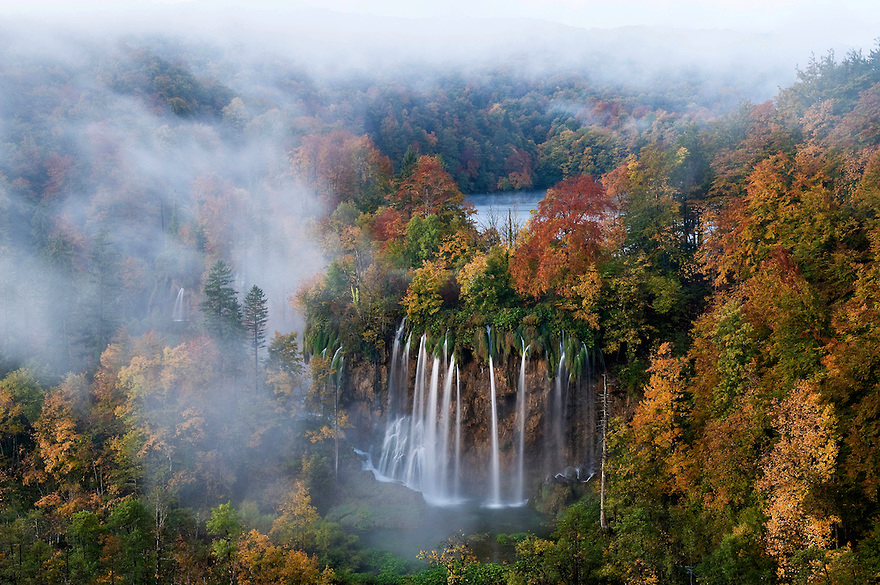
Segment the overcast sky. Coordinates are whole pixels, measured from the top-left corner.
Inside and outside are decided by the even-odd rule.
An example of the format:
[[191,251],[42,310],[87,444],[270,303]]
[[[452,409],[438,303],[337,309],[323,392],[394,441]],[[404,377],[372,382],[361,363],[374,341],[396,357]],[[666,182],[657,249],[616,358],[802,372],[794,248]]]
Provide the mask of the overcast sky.
[[803,27],[806,33],[840,41],[851,39],[859,44],[873,44],[874,38],[880,34],[880,3],[873,0],[594,0],[305,0],[310,4],[343,11],[414,17],[456,16],[489,17],[505,16],[539,18],[585,28],[636,25],[678,26],[688,28],[730,28],[738,30],[765,32]]
[[[411,18],[438,18],[463,19],[510,17],[540,19],[583,28],[610,28],[631,25],[649,25],[704,29],[730,29],[739,31],[799,34],[802,41],[824,47],[873,49],[880,34],[880,3],[875,0],[300,0],[300,3],[341,12]],[[131,15],[133,19],[141,17],[142,11],[155,11],[163,5],[188,3],[198,5],[205,14],[238,8],[243,12],[249,11],[255,2],[241,0],[39,0],[0,0],[0,11],[6,15],[22,13],[50,18],[63,14],[67,17],[72,13],[97,17],[110,12]],[[289,8],[296,2],[263,0],[263,4]]]
[[[794,80],[795,69],[805,67],[812,56],[824,56],[831,49],[839,59],[852,50],[872,51],[880,34],[880,0],[153,0],[0,0],[0,23],[35,40],[30,46],[50,46],[54,30],[41,38],[36,32],[40,24],[75,25],[104,37],[109,32],[155,30],[214,41],[230,41],[254,51],[266,46],[333,74],[353,70],[376,70],[381,62],[424,62],[428,64],[476,64],[504,56],[548,63],[559,63],[585,55],[607,55],[608,59],[594,59],[590,69],[597,74],[605,63],[638,63],[642,72],[696,66],[705,71],[735,71],[761,81],[763,88],[752,97],[764,99]],[[668,29],[685,29],[701,32],[685,35]],[[626,27],[651,26],[654,32]],[[639,76],[630,69],[624,75]]]

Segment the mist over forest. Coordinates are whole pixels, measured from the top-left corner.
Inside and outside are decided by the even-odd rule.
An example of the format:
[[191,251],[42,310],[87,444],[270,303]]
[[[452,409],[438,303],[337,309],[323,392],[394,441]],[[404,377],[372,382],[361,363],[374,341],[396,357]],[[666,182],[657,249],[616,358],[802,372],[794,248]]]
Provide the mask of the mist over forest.
[[[877,305],[880,48],[835,51],[761,33],[648,26],[584,28],[524,18],[388,18],[313,7],[186,3],[10,13],[0,20],[0,578],[7,583],[510,583],[867,583],[880,572]],[[543,194],[528,219],[500,209],[478,225],[470,201],[483,195]]]

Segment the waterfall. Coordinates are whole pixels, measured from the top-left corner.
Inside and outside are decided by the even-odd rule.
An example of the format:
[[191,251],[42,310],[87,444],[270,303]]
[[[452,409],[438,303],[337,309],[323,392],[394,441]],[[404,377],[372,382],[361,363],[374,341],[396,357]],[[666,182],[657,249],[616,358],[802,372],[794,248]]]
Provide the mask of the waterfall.
[[426,348],[426,335],[423,335],[420,341],[419,353],[417,359],[414,390],[410,421],[410,430],[408,438],[409,447],[406,471],[403,479],[406,484],[423,492],[421,479],[423,470],[420,466],[423,461],[425,446],[424,437],[425,415],[425,372],[427,359]]
[[516,498],[518,502],[525,502],[524,469],[525,431],[526,409],[526,357],[531,345],[525,346],[525,341],[521,338],[523,347],[520,368],[517,397],[518,448],[517,459]]
[[446,494],[440,483],[439,471],[441,456],[438,452],[440,448],[438,444],[438,404],[440,359],[434,356],[423,421],[422,425],[424,432],[421,467],[422,473],[418,480],[426,497],[434,499],[441,498]]
[[338,466],[339,456],[338,452],[339,446],[338,417],[338,401],[344,361],[344,355],[338,356],[342,349],[341,344],[334,354],[330,364],[331,369],[339,356],[339,363],[337,368],[334,392],[334,410],[333,414],[334,420],[334,473],[338,478]]
[[547,453],[547,461],[551,468],[552,474],[561,471],[565,461],[565,428],[566,424],[565,407],[565,393],[564,384],[568,376],[565,364],[566,356],[564,346],[560,345],[560,357],[557,368],[549,420],[550,429],[545,429],[545,444],[549,444],[549,453]]
[[438,480],[443,486],[444,494],[455,493],[455,487],[448,485],[449,479],[448,466],[449,461],[448,455],[450,451],[450,423],[451,393],[453,377],[452,375],[455,368],[455,356],[453,355],[450,362],[448,368],[443,368],[445,372],[443,386],[443,392],[441,404],[441,413],[439,426],[440,434],[439,448],[437,454],[439,465],[439,475]]
[[172,312],[172,320],[175,322],[179,322],[186,321],[186,315],[184,303],[185,295],[185,290],[182,286],[178,292]]
[[457,366],[456,369],[456,415],[455,438],[455,460],[453,493],[455,500],[461,497],[460,483],[461,475],[460,471],[461,459],[461,395],[460,372]]
[[[394,371],[389,373],[389,403],[385,434],[376,471],[381,478],[399,482],[421,492],[427,502],[437,504],[453,502],[457,494],[460,450],[460,413],[456,414],[455,481],[449,482],[451,442],[450,424],[451,410],[452,374],[458,371],[454,355],[448,368],[443,371],[440,356],[434,356],[429,367],[427,344],[427,336],[423,335],[420,341],[417,360],[411,411],[407,414],[396,413],[391,404],[393,399],[402,404],[404,384],[392,389],[392,385],[407,380]],[[392,356],[392,363],[402,371],[406,366],[408,347],[405,356]],[[400,352],[399,343],[394,343],[393,352]],[[442,397],[440,386],[441,372],[443,376]],[[460,405],[460,395],[456,405]]]
[[[546,474],[560,481],[585,480],[596,462],[595,405],[592,393],[593,357],[582,342],[563,340],[559,346],[559,353],[548,359],[556,368],[546,388],[527,388],[527,375],[530,348],[522,337],[518,379],[515,388],[504,388],[504,377],[496,378],[493,330],[487,326],[489,385],[487,393],[462,388],[461,357],[447,336],[433,340],[422,334],[417,353],[409,354],[413,336],[405,331],[406,323],[401,321],[392,344],[383,437],[373,445],[369,466],[379,480],[398,482],[421,492],[426,502],[432,505],[457,504],[472,496],[488,507],[518,506],[526,502],[533,470],[529,468],[526,458],[526,431],[532,429],[529,404],[530,393],[543,397],[544,416],[538,432]],[[478,418],[490,417],[481,430],[469,425],[466,417],[477,406]],[[515,390],[515,409],[508,409],[506,398]],[[410,358],[415,358],[415,375],[409,379]],[[501,446],[509,447],[508,457],[502,457]],[[566,469],[567,462],[577,466]],[[474,435],[474,444],[466,443]]]
[[597,430],[594,379],[594,369],[592,356],[584,344],[583,348],[584,356],[584,370],[580,379],[585,380],[586,386],[585,396],[582,400],[583,406],[584,434],[584,454],[582,458],[585,473],[590,476],[595,470],[595,463],[597,459],[596,446],[596,436]]
[[[403,397],[400,397],[401,389],[405,390],[407,382],[406,375],[406,368],[400,368],[401,359],[400,348],[405,330],[406,319],[404,318],[396,332],[393,343],[391,364],[388,377],[388,416],[395,418],[400,415],[401,405]],[[408,342],[407,344],[407,351],[403,360],[406,365],[408,362]]]
[[497,506],[501,505],[500,483],[500,457],[498,433],[498,424],[496,391],[492,351],[491,334],[487,326],[487,333],[489,337],[489,361],[490,383],[491,427],[491,453],[490,476],[490,495],[489,504],[493,506]]

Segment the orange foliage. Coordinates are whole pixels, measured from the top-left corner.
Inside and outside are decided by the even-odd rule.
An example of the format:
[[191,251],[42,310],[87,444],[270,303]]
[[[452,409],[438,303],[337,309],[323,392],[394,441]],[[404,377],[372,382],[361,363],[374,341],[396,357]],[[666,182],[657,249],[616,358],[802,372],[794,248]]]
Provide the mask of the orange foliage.
[[368,136],[356,136],[344,130],[335,130],[327,134],[315,134],[307,136],[303,139],[302,145],[291,153],[291,168],[308,186],[317,190],[320,195],[346,201],[357,199],[369,185],[378,183],[391,175],[391,164],[389,159],[381,154]]
[[291,585],[305,585],[325,582],[325,578],[330,578],[331,574],[322,575],[316,559],[299,550],[291,550],[273,544],[268,537],[254,529],[240,537],[237,544],[237,554],[238,558],[236,575],[239,585],[272,585],[280,583]]
[[464,202],[464,196],[449,173],[444,170],[438,157],[420,156],[411,174],[401,182],[392,198],[395,207],[403,211],[408,218],[415,214],[425,217],[431,214],[449,215],[462,217],[466,214],[471,212],[472,206]]
[[685,360],[673,356],[671,343],[663,343],[655,354],[648,370],[651,374],[643,399],[637,408],[630,424],[633,433],[629,463],[638,471],[638,475],[649,481],[656,482],[655,487],[665,496],[679,491],[675,481],[686,458],[683,449],[683,417],[685,413],[682,395],[686,388],[686,381],[684,376]]

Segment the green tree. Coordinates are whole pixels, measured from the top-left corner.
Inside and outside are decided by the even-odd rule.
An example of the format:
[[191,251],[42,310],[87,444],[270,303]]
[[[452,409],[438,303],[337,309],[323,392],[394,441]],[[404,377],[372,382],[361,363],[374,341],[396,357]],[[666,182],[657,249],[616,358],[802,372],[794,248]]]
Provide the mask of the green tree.
[[113,509],[108,520],[108,525],[114,537],[105,546],[105,554],[114,557],[111,562],[117,572],[122,578],[119,582],[132,583],[150,583],[150,568],[155,558],[151,552],[153,537],[151,526],[151,515],[149,509],[137,498],[128,498],[117,504]]
[[242,331],[242,314],[241,307],[234,289],[231,285],[233,278],[231,268],[222,260],[218,260],[211,269],[204,286],[204,293],[205,299],[200,306],[205,318],[205,324],[209,331],[218,341],[222,345],[229,346],[241,339]]
[[22,461],[22,456],[26,451],[21,447],[33,445],[33,426],[40,416],[44,395],[44,391],[31,372],[23,368],[10,373],[0,381],[0,463],[6,474],[18,468]]
[[98,571],[101,549],[99,542],[102,531],[100,519],[95,513],[87,511],[81,511],[73,514],[68,528],[69,542],[71,547],[68,560],[70,576],[73,583],[91,583]]
[[253,354],[255,378],[255,389],[256,391],[259,379],[259,352],[265,346],[266,328],[268,316],[267,300],[263,292],[258,286],[254,285],[244,299],[243,324],[247,334],[248,344]]

